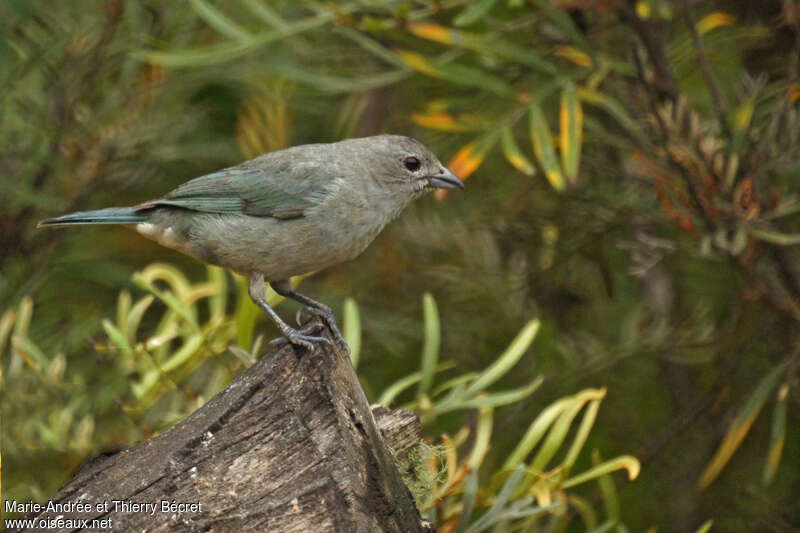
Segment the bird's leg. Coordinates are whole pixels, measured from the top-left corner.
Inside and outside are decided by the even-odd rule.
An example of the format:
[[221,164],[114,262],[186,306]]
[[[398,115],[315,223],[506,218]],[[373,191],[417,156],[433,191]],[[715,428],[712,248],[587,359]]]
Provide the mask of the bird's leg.
[[314,349],[314,342],[329,342],[329,340],[320,336],[313,336],[307,335],[305,330],[301,331],[293,328],[286,324],[269,305],[266,300],[266,289],[263,275],[259,274],[253,274],[250,279],[249,286],[249,294],[254,303],[264,311],[275,323],[279,328],[288,341],[294,345],[302,346],[310,350]]
[[276,282],[270,282],[271,287],[279,294],[283,296],[294,300],[306,306],[308,311],[314,315],[320,316],[330,328],[337,340],[344,346],[348,346],[337,325],[334,313],[331,308],[320,302],[294,291],[289,280],[283,280]]

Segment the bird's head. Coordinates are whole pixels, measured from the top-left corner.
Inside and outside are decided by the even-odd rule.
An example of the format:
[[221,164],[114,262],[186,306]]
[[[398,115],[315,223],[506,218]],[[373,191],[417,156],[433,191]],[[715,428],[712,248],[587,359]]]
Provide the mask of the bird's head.
[[464,184],[457,176],[444,166],[428,148],[418,141],[409,137],[394,135],[381,135],[365,139],[379,164],[380,169],[374,177],[383,184],[397,191],[402,191],[414,196],[439,188],[449,189],[464,188]]

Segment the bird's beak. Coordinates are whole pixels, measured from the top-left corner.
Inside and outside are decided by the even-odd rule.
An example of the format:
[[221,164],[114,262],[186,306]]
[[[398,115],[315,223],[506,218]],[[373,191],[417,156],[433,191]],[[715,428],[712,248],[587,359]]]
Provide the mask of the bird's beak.
[[429,183],[436,188],[445,189],[453,189],[457,188],[464,189],[464,183],[453,173],[449,169],[442,167],[437,174],[428,176]]

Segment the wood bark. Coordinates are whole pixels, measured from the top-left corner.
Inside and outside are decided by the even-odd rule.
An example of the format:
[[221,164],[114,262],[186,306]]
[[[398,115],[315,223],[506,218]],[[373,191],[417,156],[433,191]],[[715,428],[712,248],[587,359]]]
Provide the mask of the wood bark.
[[[88,520],[86,524],[65,523],[55,531],[99,530],[105,522],[118,531],[402,532],[429,531],[397,470],[344,348],[322,343],[310,352],[287,344],[267,354],[211,400],[168,431],[130,449],[94,460],[85,466],[50,500],[54,504],[86,503],[92,510],[67,512],[46,511],[27,517],[41,520]],[[401,454],[420,433],[419,422],[411,412],[394,412],[381,408],[375,410],[387,436],[400,443]],[[119,502],[156,505],[136,511]],[[195,509],[171,510],[172,504],[195,504]],[[331,332],[324,328],[321,334],[332,340]]]

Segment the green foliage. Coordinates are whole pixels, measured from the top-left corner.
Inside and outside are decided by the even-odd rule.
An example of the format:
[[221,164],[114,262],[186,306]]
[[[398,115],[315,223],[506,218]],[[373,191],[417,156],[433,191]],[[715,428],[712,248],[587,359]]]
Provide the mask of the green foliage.
[[[525,401],[543,384],[540,376],[528,385],[512,391],[486,392],[487,388],[510,372],[530,349],[540,326],[540,320],[531,320],[497,359],[481,372],[471,372],[445,379],[441,374],[452,369],[453,365],[439,365],[440,347],[440,324],[435,299],[427,292],[423,297],[424,337],[420,370],[391,384],[379,398],[378,403],[389,406],[414,385],[418,385],[413,401],[401,406],[418,411],[426,428],[436,427],[437,418],[454,411],[474,411],[474,425],[460,427],[455,436],[441,434],[438,454],[422,442],[417,462],[406,481],[413,490],[419,506],[446,531],[527,531],[538,527],[565,528],[579,515],[588,531],[597,528],[597,513],[586,500],[565,490],[598,479],[605,498],[616,493],[613,482],[609,483],[611,472],[624,469],[632,481],[639,475],[640,463],[635,457],[624,455],[597,464],[577,475],[571,471],[585,445],[606,392],[602,389],[587,389],[575,395],[563,398],[545,408],[529,427],[523,438],[497,471],[483,474],[487,486],[479,486],[479,474],[491,446],[495,408]],[[618,504],[611,509],[606,504],[607,520],[603,525],[622,528]],[[575,418],[583,410],[580,424],[573,428]],[[559,461],[552,460],[560,450],[565,453]],[[444,381],[434,387],[437,378]],[[421,479],[428,482],[420,486]]]

